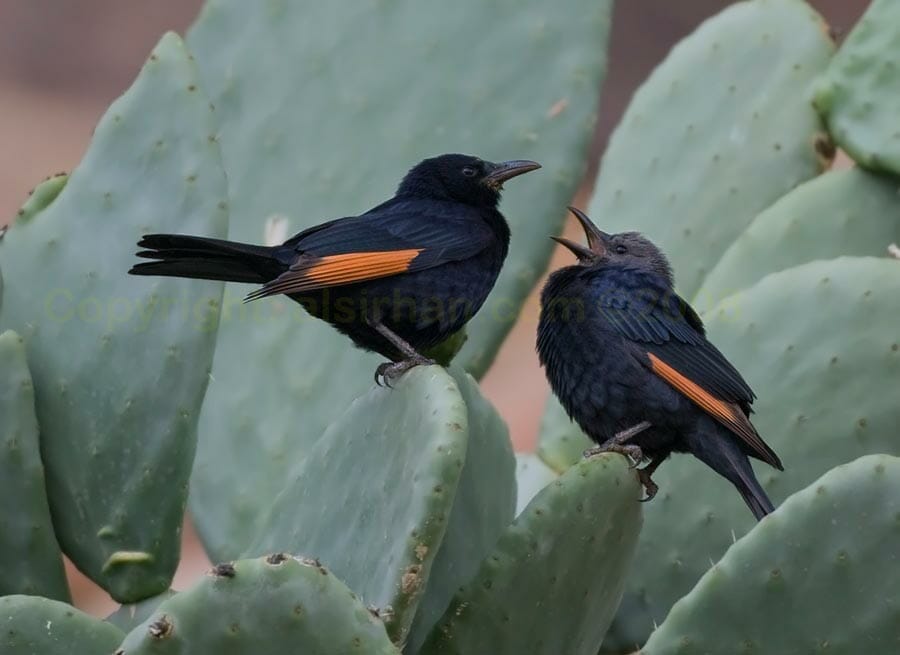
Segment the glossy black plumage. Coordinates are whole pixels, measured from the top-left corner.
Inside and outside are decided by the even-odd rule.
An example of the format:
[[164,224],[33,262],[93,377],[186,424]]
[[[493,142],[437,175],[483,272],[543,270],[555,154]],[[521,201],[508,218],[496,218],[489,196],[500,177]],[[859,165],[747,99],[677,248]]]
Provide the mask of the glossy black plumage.
[[747,457],[754,457],[782,469],[778,456],[764,443],[748,419],[755,396],[743,378],[718,349],[707,340],[701,318],[674,292],[671,272],[664,256],[652,243],[634,232],[610,236],[600,231],[582,214],[576,211],[589,237],[590,248],[560,240],[578,256],[581,263],[554,271],[542,292],[537,349],[552,388],[569,414],[596,443],[605,445],[618,434],[646,420],[651,426],[630,439],[650,461],[646,477],[672,452],[690,452],[733,483],[758,519],[772,510],[772,504],[756,479]]
[[380,353],[394,362],[410,361],[459,330],[480,308],[494,284],[508,251],[510,231],[497,207],[503,181],[540,167],[534,162],[518,160],[496,164],[466,155],[444,155],[423,161],[408,172],[394,197],[361,215],[332,220],[300,232],[280,245],[268,247],[183,235],[147,235],[137,244],[144,249],[138,256],[156,261],[138,264],[128,272],[138,275],[159,275],[255,283],[264,285],[247,296],[250,300],[283,293],[302,305],[306,310],[350,337],[357,346]]

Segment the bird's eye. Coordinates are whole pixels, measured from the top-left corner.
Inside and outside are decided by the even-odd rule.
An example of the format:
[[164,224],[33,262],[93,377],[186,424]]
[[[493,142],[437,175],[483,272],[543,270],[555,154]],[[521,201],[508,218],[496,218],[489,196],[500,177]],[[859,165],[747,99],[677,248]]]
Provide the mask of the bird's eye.
[[615,252],[618,254],[624,254],[628,251],[626,246],[622,244],[619,244],[615,246]]
[[462,168],[462,174],[467,177],[474,177],[477,173],[477,172],[475,168],[470,166],[465,166],[467,167]]

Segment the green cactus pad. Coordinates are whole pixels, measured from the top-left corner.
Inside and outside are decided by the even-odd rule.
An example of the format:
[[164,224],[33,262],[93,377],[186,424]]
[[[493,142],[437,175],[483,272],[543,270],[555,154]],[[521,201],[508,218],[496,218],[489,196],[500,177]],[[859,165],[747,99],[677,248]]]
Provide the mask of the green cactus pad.
[[[603,71],[611,2],[607,0],[501,0],[495,3],[467,0],[451,3],[402,0],[345,4],[306,2],[259,3],[242,0],[209,0],[188,38],[222,123],[222,145],[232,193],[232,237],[260,242],[267,219],[277,214],[288,218],[288,233],[339,216],[359,213],[390,196],[407,170],[420,159],[444,152],[470,152],[489,159],[532,158],[544,168],[509,183],[501,206],[513,233],[509,256],[494,293],[468,329],[468,340],[457,360],[477,376],[486,370],[503,338],[514,323],[523,300],[547,265],[553,244],[546,237],[561,228],[565,207],[583,176]],[[306,314],[290,301],[274,299],[241,307],[240,298],[247,288],[229,286],[210,390],[202,414],[199,464],[192,482],[192,505],[201,537],[214,560],[232,558],[249,546],[257,532],[257,520],[289,480],[290,463],[305,453],[350,401],[365,392],[380,358],[355,350],[345,338]],[[248,366],[259,373],[247,385]]]
[[540,492],[500,538],[492,554],[484,560],[476,577],[459,592],[421,651],[422,655],[485,653],[499,655],[527,653],[531,655],[594,655],[619,602],[641,527],[640,486],[624,457],[608,454],[581,461]]
[[697,293],[693,305],[699,311],[706,310],[729,295],[754,284],[767,274],[819,259],[828,259],[842,255],[865,256],[885,256],[890,243],[900,243],[900,183],[889,177],[870,174],[860,168],[830,172],[800,186],[760,214],[727,250]]
[[68,175],[64,173],[58,173],[47,178],[39,184],[30,192],[27,200],[16,214],[15,221],[20,223],[25,221],[29,221],[42,211],[46,209],[57,197],[65,186],[68,180]]
[[441,366],[448,367],[467,341],[468,337],[467,333],[467,329],[465,326],[434,347],[421,353],[431,359]]
[[306,655],[344,655],[352,653],[371,655],[400,655],[387,636],[383,625],[341,581],[315,560],[296,559],[282,555],[220,565],[193,587],[163,602],[146,622],[131,632],[116,653],[120,655],[192,655],[206,653],[221,655],[273,655],[277,653],[302,653]]
[[[895,392],[900,386],[900,336],[896,327],[900,310],[900,262],[886,258],[841,258],[814,262],[769,275],[754,286],[726,299],[705,317],[710,338],[733,363],[759,395],[752,418],[761,435],[781,457],[786,470],[783,474],[761,464],[756,467],[759,480],[776,505],[832,467],[866,454],[881,453],[900,454],[897,427],[900,423],[900,409]],[[622,606],[605,647],[610,652],[630,652],[645,641],[655,623],[660,624],[675,601],[686,594],[728,547],[756,523],[734,487],[692,457],[677,454],[661,466],[654,477],[660,488],[657,497],[645,506],[646,522]]]
[[896,653],[900,636],[900,566],[896,565],[900,547],[900,458],[874,454],[833,469],[801,491],[794,494],[773,514],[728,549],[723,558],[703,576],[691,592],[678,602],[641,651],[643,655],[732,655],[736,653]]
[[822,114],[836,143],[861,165],[872,169],[900,173],[900,131],[897,124],[897,117],[900,113],[900,98],[895,91],[900,85],[900,69],[897,64],[896,52],[900,46],[900,4],[893,0],[873,0],[859,22],[849,34],[818,84],[814,101],[816,106]]
[[538,493],[558,477],[558,473],[546,465],[540,457],[532,453],[516,453],[516,472],[517,492],[516,515],[518,516]]
[[663,248],[672,261],[681,295],[692,297],[707,273],[748,223],[763,209],[799,183],[816,175],[829,163],[834,151],[810,102],[810,84],[828,63],[834,48],[821,18],[801,0],[755,0],[731,5],[678,44],[635,95],[606,152],[589,214],[607,232],[639,230]]
[[0,596],[0,651],[5,655],[107,655],[113,653],[124,637],[124,633],[114,626],[86,614],[65,603],[41,597],[18,595]]
[[547,400],[541,421],[537,451],[537,455],[545,464],[558,473],[563,472],[582,458],[584,450],[595,445],[569,417],[555,395],[551,394]]
[[133,604],[123,605],[117,610],[104,619],[114,625],[127,634],[137,627],[145,622],[156,610],[161,603],[178,593],[170,589],[158,595]]
[[465,462],[445,534],[435,559],[405,647],[406,653],[417,653],[431,629],[443,614],[456,592],[475,575],[482,560],[491,552],[499,537],[515,516],[516,499],[515,460],[506,425],[493,406],[481,395],[478,385],[471,376],[458,369],[451,369],[467,408],[469,430]]
[[9,331],[0,334],[0,515],[3,525],[0,535],[0,595],[19,594],[38,595],[64,601],[70,598],[61,553],[53,529],[45,488],[44,472],[39,450],[38,426],[34,411],[34,391],[26,360],[24,342],[15,332]]
[[466,456],[469,431],[466,407],[455,380],[440,367],[418,367],[405,374],[392,389],[375,387],[352,404],[345,414],[332,424],[297,467],[294,476],[260,524],[259,538],[247,553],[253,556],[276,550],[318,558],[357,593],[367,605],[379,608],[394,642],[402,643],[411,623],[448,524]]
[[212,109],[199,91],[193,62],[176,34],[162,38],[131,89],[112,105],[97,127],[89,150],[55,201],[29,221],[15,223],[0,243],[0,254],[7,277],[28,282],[7,286],[2,325],[16,329],[25,337],[34,383],[50,505],[59,542],[72,562],[121,602],[135,601],[165,591],[178,562],[182,518],[195,442],[196,422],[209,375],[222,289],[221,283],[127,276],[138,238],[146,232],[182,232],[224,236],[227,228],[226,183],[217,147]]

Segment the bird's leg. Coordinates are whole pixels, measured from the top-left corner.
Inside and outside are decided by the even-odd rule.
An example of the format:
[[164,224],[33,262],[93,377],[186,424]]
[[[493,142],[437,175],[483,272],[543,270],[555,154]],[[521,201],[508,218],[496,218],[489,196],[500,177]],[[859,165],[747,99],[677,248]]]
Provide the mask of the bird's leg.
[[604,443],[585,450],[583,454],[586,457],[591,457],[606,452],[617,452],[624,455],[632,460],[632,466],[635,467],[643,460],[643,454],[641,448],[636,445],[626,443],[631,439],[651,426],[651,422],[646,421],[641,422],[629,428],[618,433]]
[[377,319],[366,319],[370,326],[400,351],[404,358],[398,362],[384,362],[376,368],[375,377],[376,383],[381,384],[380,379],[383,379],[386,386],[390,387],[392,381],[397,379],[410,369],[419,365],[431,365],[435,362],[419,353],[407,342]]

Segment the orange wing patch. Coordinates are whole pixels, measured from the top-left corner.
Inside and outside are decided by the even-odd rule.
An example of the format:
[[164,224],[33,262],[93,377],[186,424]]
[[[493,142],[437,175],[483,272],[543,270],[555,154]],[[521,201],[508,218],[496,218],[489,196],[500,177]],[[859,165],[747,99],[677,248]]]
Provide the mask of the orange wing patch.
[[296,293],[396,275],[408,271],[411,263],[423,249],[406,249],[404,250],[361,252],[303,259],[286,272],[246,297],[246,301],[274,295]]
[[714,396],[653,354],[648,352],[652,370],[664,380],[695,403],[708,414],[714,418],[750,445],[762,460],[777,468],[782,469],[781,463],[768,446],[764,443],[751,423],[739,406],[719,399]]

